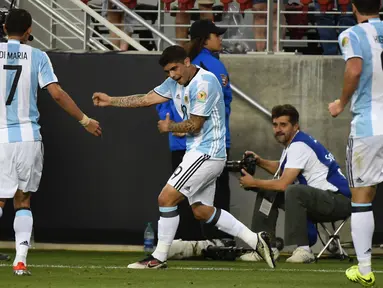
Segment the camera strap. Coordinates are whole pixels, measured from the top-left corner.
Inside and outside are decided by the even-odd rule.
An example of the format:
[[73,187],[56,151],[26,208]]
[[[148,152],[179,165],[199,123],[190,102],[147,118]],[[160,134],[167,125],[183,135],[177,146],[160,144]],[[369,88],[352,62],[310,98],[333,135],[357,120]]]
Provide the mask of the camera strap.
[[[259,211],[263,214],[268,217],[270,213],[271,209],[279,192],[275,192],[273,196],[268,198],[270,199],[263,198],[261,204]],[[283,150],[282,155],[279,162],[279,166],[275,174],[274,173],[273,179],[278,179],[280,178],[280,174],[283,162],[284,162],[287,156],[287,152],[289,147],[291,144],[290,142],[290,145]],[[294,136],[293,138],[294,140],[295,136],[299,133],[299,129]]]

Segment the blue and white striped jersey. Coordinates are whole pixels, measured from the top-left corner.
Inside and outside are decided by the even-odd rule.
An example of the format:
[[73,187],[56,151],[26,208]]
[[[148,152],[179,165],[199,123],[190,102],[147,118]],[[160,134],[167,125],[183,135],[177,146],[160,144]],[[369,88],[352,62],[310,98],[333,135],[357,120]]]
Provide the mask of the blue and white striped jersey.
[[350,136],[355,138],[366,137],[377,135],[383,135],[383,41],[383,23],[378,18],[371,19],[367,22],[359,24],[348,29],[341,33],[339,37],[339,43],[345,60],[356,57],[363,59],[363,68],[358,87],[351,99],[351,111],[353,115],[353,119],[351,123],[351,132]]
[[9,43],[0,43],[0,143],[9,143],[18,142],[37,141],[41,140],[39,120],[39,112],[37,108],[37,94],[38,84],[42,89],[49,84],[59,81],[55,75],[50,61],[46,53],[14,40],[9,40]]
[[187,134],[186,147],[187,151],[197,151],[208,155],[212,158],[226,158],[226,153],[225,136],[226,132],[225,123],[225,107],[221,85],[217,78],[211,73],[197,66],[199,70],[187,86],[180,85],[174,80],[169,77],[160,85],[154,89],[156,93],[164,97],[172,99],[177,110],[184,120],[189,119],[190,114],[200,116],[206,117],[206,120],[201,130],[198,134]]

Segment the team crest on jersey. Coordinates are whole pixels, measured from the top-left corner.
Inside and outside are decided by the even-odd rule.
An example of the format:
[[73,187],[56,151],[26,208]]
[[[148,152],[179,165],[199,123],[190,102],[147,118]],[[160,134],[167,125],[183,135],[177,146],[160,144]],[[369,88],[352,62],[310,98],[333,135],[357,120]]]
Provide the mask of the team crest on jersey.
[[198,102],[202,102],[202,103],[206,102],[207,95],[205,91],[201,91],[197,93],[197,100]]
[[348,37],[344,37],[342,40],[342,47],[344,47],[348,46],[348,45],[350,41]]
[[222,84],[225,88],[227,86],[228,82],[228,76],[224,75],[225,74],[220,74],[222,80]]
[[185,95],[184,98],[184,102],[187,104],[189,104],[189,99],[188,95]]

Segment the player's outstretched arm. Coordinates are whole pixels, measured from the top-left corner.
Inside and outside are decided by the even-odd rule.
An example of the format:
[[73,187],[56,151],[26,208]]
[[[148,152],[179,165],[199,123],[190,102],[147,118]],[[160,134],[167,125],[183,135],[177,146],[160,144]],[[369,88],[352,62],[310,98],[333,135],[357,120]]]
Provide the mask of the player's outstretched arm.
[[170,120],[169,114],[168,113],[165,120],[160,120],[158,123],[158,128],[161,133],[171,132],[176,133],[198,133],[201,129],[206,119],[202,116],[192,115],[190,115],[190,119],[177,123]]
[[99,126],[99,122],[93,119],[87,117],[80,109],[69,95],[56,83],[51,84],[46,87],[48,91],[51,95],[54,100],[69,114],[80,122],[84,127],[87,131],[95,136],[100,136],[102,132],[101,131],[101,127]]
[[131,108],[146,107],[166,102],[166,101],[170,100],[159,95],[152,90],[146,94],[137,94],[128,96],[120,97],[112,97],[104,93],[98,92],[94,93],[92,98],[95,106],[104,107],[110,106],[119,107]]

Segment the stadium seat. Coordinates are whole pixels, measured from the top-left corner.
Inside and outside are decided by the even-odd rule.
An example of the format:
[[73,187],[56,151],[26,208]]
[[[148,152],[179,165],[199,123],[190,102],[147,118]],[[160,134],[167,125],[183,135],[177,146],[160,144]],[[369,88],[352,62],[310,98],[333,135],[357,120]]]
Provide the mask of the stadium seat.
[[250,0],[237,0],[237,1],[240,5],[240,12],[243,12],[244,10],[251,9],[253,5],[253,2]]
[[347,253],[343,248],[340,241],[340,237],[339,234],[344,225],[350,217],[346,218],[348,219],[341,220],[340,224],[336,227],[336,225],[333,221],[331,224],[332,228],[333,228],[334,232],[330,232],[328,228],[326,227],[325,223],[317,223],[317,231],[318,229],[318,225],[320,225],[327,234],[329,238],[327,242],[325,244],[320,235],[318,230],[318,236],[321,240],[324,246],[321,251],[320,251],[316,257],[316,261],[320,258],[321,258],[323,254],[326,250],[328,251],[335,256],[340,259],[343,260],[349,257]]
[[193,0],[178,0],[178,6],[181,11],[190,10],[194,7],[194,5],[195,1]]
[[228,8],[229,4],[233,2],[232,0],[220,0],[223,5],[224,8],[223,11],[228,11]]

